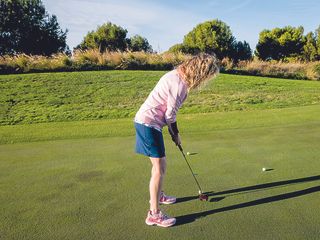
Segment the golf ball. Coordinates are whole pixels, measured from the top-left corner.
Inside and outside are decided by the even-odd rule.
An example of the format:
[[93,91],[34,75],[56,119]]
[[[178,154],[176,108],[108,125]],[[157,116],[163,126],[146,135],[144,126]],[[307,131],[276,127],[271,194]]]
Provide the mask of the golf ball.
[[187,152],[187,155],[190,155],[190,152]]
[[262,168],[262,171],[266,171],[267,169],[266,168]]
[[202,193],[199,189],[199,195],[202,194]]

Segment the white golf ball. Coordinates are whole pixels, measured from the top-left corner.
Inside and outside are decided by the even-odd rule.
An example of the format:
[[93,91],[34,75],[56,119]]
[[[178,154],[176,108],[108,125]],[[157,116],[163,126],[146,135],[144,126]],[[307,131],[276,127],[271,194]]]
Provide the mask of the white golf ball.
[[187,155],[190,155],[190,152],[187,152]]
[[268,169],[266,168],[262,168],[262,171],[266,171]]
[[202,193],[199,189],[199,195],[202,194]]

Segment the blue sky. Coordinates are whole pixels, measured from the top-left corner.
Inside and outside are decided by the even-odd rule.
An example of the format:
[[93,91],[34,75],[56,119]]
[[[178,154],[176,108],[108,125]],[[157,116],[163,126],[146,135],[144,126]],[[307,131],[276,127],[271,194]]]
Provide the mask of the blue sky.
[[183,37],[198,24],[205,21],[218,18],[228,24],[237,40],[246,40],[253,49],[258,41],[259,32],[265,29],[270,29],[276,27],[281,27],[289,25],[294,26],[304,26],[305,32],[314,31],[320,24],[320,0],[271,0],[267,1],[257,0],[244,0],[240,1],[232,0],[201,0],[195,1],[179,0],[175,1],[161,0],[58,0],[43,0],[47,11],[51,14],[55,14],[62,28],[69,30],[67,42],[71,49],[81,42],[84,36],[88,31],[95,30],[97,26],[109,21],[122,27],[128,30],[128,37],[137,34],[147,37],[154,50],[161,52],[167,50],[170,46],[183,41]]

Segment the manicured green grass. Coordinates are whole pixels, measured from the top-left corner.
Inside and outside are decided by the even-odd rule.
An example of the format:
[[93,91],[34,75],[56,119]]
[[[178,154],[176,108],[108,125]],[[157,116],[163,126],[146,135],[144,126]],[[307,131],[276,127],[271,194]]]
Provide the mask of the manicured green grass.
[[[9,127],[15,127],[11,133],[13,141],[38,141],[0,145],[0,239],[183,239],[317,239],[320,235],[319,201],[320,197],[320,160],[320,120],[320,106],[315,106],[268,110],[255,110],[243,112],[179,115],[183,145],[186,151],[199,153],[188,157],[203,188],[210,193],[209,202],[201,202],[196,199],[197,189],[179,152],[165,133],[166,150],[168,161],[168,169],[164,188],[167,193],[176,195],[179,199],[178,204],[162,207],[168,214],[177,217],[177,226],[167,229],[146,226],[144,222],[148,207],[148,181],[150,174],[150,163],[144,156],[133,154],[134,139],[131,119],[125,119],[111,126],[105,121],[59,123],[18,126],[2,126],[0,130],[8,131]],[[79,129],[79,134],[71,137],[87,137],[80,139],[63,139],[70,133]],[[28,139],[27,134],[37,129],[41,130]],[[272,171],[262,172],[263,167],[272,168]],[[58,138],[63,140],[40,141],[40,140]],[[3,142],[11,142],[8,134]],[[18,134],[24,129],[26,135]],[[99,136],[99,130],[105,131]]]
[[[195,132],[205,132],[218,130],[227,128],[231,129],[248,128],[266,126],[289,126],[304,123],[305,121],[312,122],[318,122],[320,118],[320,105],[279,109],[269,109],[261,111],[242,111],[222,112],[202,114],[178,114],[179,129],[183,132],[185,129],[188,133]],[[92,120],[69,122],[42,123],[25,125],[14,125],[0,126],[0,144],[10,143],[65,139],[89,138],[104,137],[131,136],[135,134],[133,127],[133,118],[125,119]]]
[[[88,72],[29,74],[15,75],[0,75],[0,125],[8,125],[47,122],[74,121],[85,120],[122,118],[133,117],[137,110],[159,79],[166,72],[158,71],[94,71]],[[246,76],[220,74],[218,78],[212,82],[203,90],[191,93],[180,112],[185,113],[197,113],[218,112],[238,110],[242,111],[258,109],[268,109],[320,104],[320,82],[302,81]]]

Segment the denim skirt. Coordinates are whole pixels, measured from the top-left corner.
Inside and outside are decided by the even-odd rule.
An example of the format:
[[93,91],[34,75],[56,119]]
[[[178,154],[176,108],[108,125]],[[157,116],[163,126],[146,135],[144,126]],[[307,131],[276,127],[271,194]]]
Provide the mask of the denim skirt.
[[162,132],[154,128],[135,122],[134,123],[134,124],[136,132],[136,145],[135,149],[136,153],[142,154],[149,157],[160,158],[164,157],[165,155],[165,149],[163,137]]

